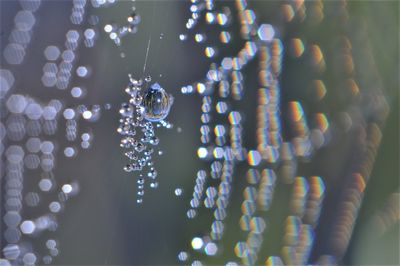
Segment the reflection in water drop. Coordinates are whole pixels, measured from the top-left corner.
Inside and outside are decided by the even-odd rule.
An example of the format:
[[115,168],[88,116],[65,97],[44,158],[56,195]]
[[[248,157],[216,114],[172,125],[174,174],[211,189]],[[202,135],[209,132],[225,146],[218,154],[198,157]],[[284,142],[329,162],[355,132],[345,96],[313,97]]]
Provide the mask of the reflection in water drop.
[[157,122],[165,119],[169,112],[173,102],[173,97],[165,92],[165,90],[157,83],[152,84],[144,93],[143,98],[144,116],[145,119],[152,122]]

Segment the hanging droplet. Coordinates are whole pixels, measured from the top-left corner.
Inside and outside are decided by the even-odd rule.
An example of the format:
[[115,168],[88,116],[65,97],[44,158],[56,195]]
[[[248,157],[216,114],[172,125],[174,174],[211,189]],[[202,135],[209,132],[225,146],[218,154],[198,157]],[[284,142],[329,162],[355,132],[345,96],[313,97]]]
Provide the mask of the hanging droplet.
[[143,102],[144,110],[144,118],[149,121],[153,122],[157,122],[162,120],[166,118],[170,110],[170,108],[173,102],[173,97],[165,92],[165,91],[158,83],[154,83],[154,84],[150,86],[144,94]]
[[185,34],[181,34],[180,33],[179,38],[181,41],[185,41],[187,39],[187,35]]
[[149,142],[150,144],[154,145],[158,145],[159,143],[159,139],[156,137],[152,137]]
[[130,105],[126,103],[123,103],[121,106],[120,111],[119,109],[120,114],[124,117],[128,117],[132,116],[133,112],[133,107]]
[[129,159],[134,161],[138,160],[138,156],[132,151],[128,151],[130,152],[126,152],[125,154]]
[[143,100],[143,98],[141,94],[137,94],[131,98],[130,101],[131,104],[137,105],[141,104],[141,103]]
[[127,164],[124,168],[124,171],[129,172],[133,171],[133,168],[131,164]]
[[133,11],[129,17],[128,15],[127,22],[131,25],[138,25],[140,23],[141,19],[140,15],[134,12]]
[[158,182],[152,182],[150,185],[150,187],[156,189],[154,188],[158,188]]
[[183,189],[179,188],[176,188],[175,191],[175,195],[177,196],[181,196],[183,192]]
[[135,147],[135,149],[137,152],[141,152],[145,149],[145,145],[143,143],[139,142]]
[[148,177],[152,178],[150,179],[155,179],[157,176],[157,172],[154,168],[150,168],[152,169],[148,172]]
[[129,25],[128,28],[128,32],[133,34],[137,32],[138,30],[138,28],[137,27],[133,25]]

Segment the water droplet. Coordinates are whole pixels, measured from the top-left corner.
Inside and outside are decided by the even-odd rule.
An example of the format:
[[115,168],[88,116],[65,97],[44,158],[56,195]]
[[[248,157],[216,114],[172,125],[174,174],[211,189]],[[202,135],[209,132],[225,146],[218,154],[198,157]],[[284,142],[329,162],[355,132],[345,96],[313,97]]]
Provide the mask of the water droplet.
[[140,23],[141,19],[140,15],[134,12],[133,11],[129,17],[128,15],[127,22],[131,25],[138,25]]
[[152,182],[150,185],[150,187],[156,189],[154,188],[158,188],[158,182]]
[[180,40],[183,41],[187,40],[187,35],[185,34],[180,34],[179,37]]
[[165,92],[165,91],[158,83],[154,83],[154,84],[150,86],[144,94],[143,105],[145,109],[144,114],[144,118],[149,121],[155,122],[160,121],[166,118],[169,113],[171,106],[173,102],[173,97]]
[[155,179],[157,176],[157,172],[153,167],[148,173],[148,177],[152,178],[150,179]]
[[179,188],[176,188],[175,191],[175,195],[177,196],[181,196],[183,193],[183,189]]

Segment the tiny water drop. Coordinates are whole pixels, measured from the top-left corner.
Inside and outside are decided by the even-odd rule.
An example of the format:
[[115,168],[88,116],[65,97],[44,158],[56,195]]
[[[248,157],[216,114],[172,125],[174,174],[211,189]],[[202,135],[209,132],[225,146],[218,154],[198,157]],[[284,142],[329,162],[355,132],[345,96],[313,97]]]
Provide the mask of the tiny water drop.
[[179,197],[180,195],[181,197],[183,193],[183,189],[179,188],[176,188],[175,191],[175,195]]

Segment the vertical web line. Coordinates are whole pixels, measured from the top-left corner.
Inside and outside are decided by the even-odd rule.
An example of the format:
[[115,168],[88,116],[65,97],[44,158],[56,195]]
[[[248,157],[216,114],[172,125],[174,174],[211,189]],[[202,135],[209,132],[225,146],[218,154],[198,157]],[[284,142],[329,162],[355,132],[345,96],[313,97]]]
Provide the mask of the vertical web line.
[[152,18],[152,22],[150,30],[150,34],[147,46],[146,51],[145,59],[143,69],[143,74],[142,74],[144,77],[145,73],[149,52],[150,46],[151,44],[152,34],[154,22],[155,13],[156,1],[153,1],[153,9]]

